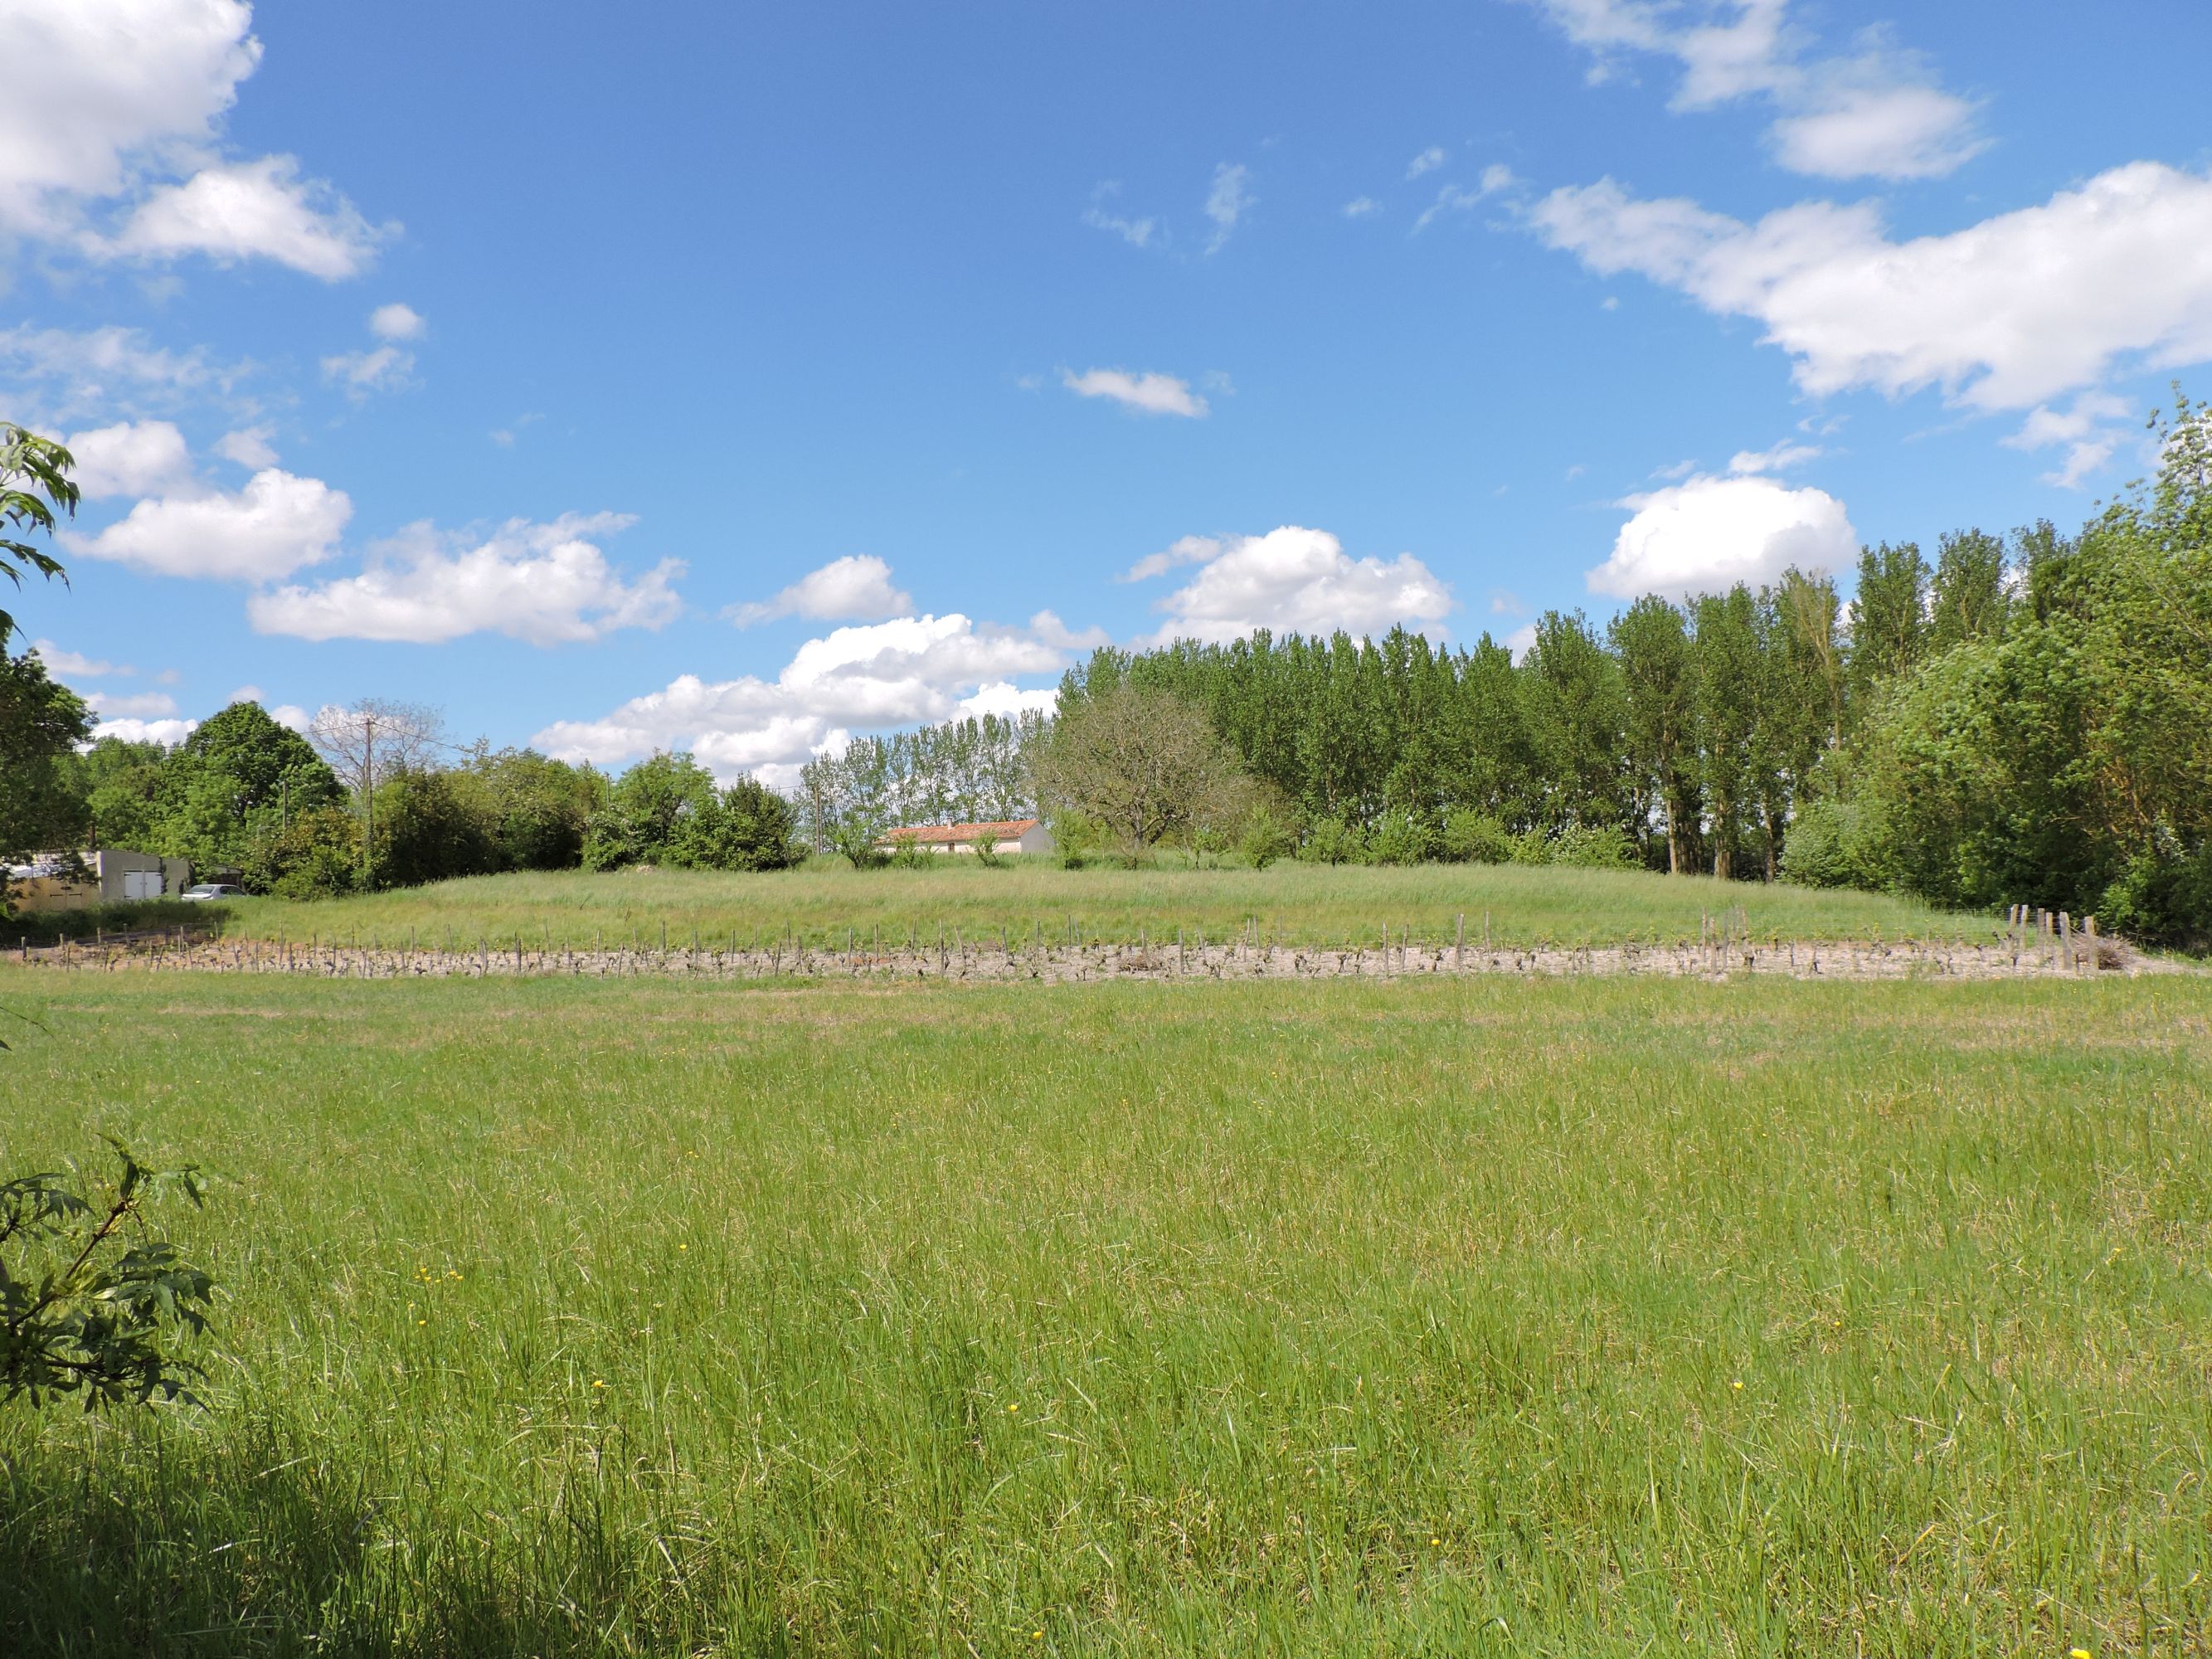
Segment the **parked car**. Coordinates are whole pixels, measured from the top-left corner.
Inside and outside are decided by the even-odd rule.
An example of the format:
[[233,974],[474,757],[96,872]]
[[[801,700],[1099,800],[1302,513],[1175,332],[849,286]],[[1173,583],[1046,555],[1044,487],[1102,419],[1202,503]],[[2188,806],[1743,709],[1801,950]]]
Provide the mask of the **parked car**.
[[181,894],[179,898],[187,902],[204,902],[244,896],[244,889],[235,884],[218,883],[194,884]]

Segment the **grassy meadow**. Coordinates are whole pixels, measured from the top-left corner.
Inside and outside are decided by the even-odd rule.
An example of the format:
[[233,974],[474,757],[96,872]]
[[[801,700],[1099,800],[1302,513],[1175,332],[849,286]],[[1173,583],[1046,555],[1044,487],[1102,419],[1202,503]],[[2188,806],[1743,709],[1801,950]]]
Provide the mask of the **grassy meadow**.
[[[38,1018],[0,1064],[0,1168],[95,1154],[95,1124],[221,1173],[209,1210],[173,1227],[223,1282],[205,1408],[105,1420],[0,1408],[0,1653],[34,1655],[1835,1655],[2202,1654],[2212,1650],[2212,991],[2194,977],[2057,985],[1618,981],[781,989],[639,981],[358,982],[0,970],[0,1002]],[[1378,877],[1374,892],[1457,904],[1429,872]],[[1181,878],[1126,883],[1127,915]],[[484,883],[488,908],[552,890]],[[753,890],[698,882],[700,907]]]
[[219,924],[232,937],[404,941],[411,934],[423,945],[516,939],[572,949],[667,941],[764,941],[786,933],[811,943],[842,945],[850,928],[864,939],[932,939],[939,925],[969,937],[1066,935],[1071,926],[1110,942],[1171,937],[1177,927],[1224,939],[1254,921],[1267,937],[1292,945],[1376,939],[1382,927],[1434,940],[1449,939],[1460,914],[1478,935],[1486,915],[1500,945],[1696,940],[1708,915],[1762,938],[1987,939],[1996,924],[1990,917],[1947,913],[1891,896],[1659,875],[1511,866],[1328,866],[1283,862],[1264,869],[1068,869],[1007,860],[994,868],[962,858],[930,867],[857,871],[822,860],[802,870],[756,874],[663,871],[510,873],[315,902],[254,899],[224,905]]

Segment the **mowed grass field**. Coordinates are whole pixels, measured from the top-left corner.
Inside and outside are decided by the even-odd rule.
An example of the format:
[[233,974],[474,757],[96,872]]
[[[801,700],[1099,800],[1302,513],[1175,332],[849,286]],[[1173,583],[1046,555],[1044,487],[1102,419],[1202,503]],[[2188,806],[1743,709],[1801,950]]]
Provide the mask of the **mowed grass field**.
[[223,907],[221,926],[236,938],[416,942],[424,948],[507,940],[568,949],[668,945],[748,947],[786,934],[809,945],[842,947],[850,932],[863,941],[933,940],[939,926],[970,939],[1068,939],[1070,928],[1113,942],[1172,937],[1177,927],[1220,941],[1254,924],[1265,938],[1294,945],[1379,940],[1382,927],[1433,941],[1450,940],[1462,915],[1475,939],[1487,922],[1501,946],[1696,941],[1707,918],[1756,938],[1986,940],[1998,924],[1990,917],[1947,913],[1888,896],[1648,874],[1508,866],[1322,866],[1281,862],[1265,870],[1083,869],[949,859],[932,868],[859,872],[821,860],[805,869],[754,875],[651,870],[507,874],[307,904],[248,899]]
[[0,1063],[0,1168],[96,1154],[95,1125],[224,1177],[174,1231],[223,1282],[205,1409],[101,1420],[0,1407],[0,1653],[30,1655],[1838,1655],[2201,1654],[2212,1650],[2212,992],[2194,978],[2056,984],[1522,981],[782,989],[644,981],[348,982],[0,970],[0,1001],[41,1020]]

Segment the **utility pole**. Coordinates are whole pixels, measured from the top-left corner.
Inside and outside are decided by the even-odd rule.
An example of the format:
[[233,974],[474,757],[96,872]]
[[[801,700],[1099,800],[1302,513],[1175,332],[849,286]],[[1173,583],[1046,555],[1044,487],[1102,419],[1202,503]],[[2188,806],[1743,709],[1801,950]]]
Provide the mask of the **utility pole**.
[[280,780],[282,805],[281,811],[280,830],[283,832],[289,832],[289,775]]
[[364,887],[373,891],[374,879],[373,849],[374,827],[374,738],[375,719],[373,714],[363,716],[364,738],[363,790],[366,819],[363,860]]

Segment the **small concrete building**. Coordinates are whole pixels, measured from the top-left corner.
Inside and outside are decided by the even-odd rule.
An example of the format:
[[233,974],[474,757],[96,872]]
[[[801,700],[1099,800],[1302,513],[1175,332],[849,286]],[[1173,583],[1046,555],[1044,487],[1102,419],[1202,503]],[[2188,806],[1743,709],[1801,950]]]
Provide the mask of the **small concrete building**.
[[885,852],[917,851],[953,855],[977,854],[988,840],[994,855],[1030,855],[1052,853],[1056,846],[1049,831],[1036,817],[1016,820],[921,826],[903,826],[890,830],[879,849]]
[[9,902],[16,910],[26,913],[83,909],[107,904],[179,896],[191,883],[191,866],[187,859],[162,857],[125,849],[102,848],[76,855],[49,854],[7,870]]

